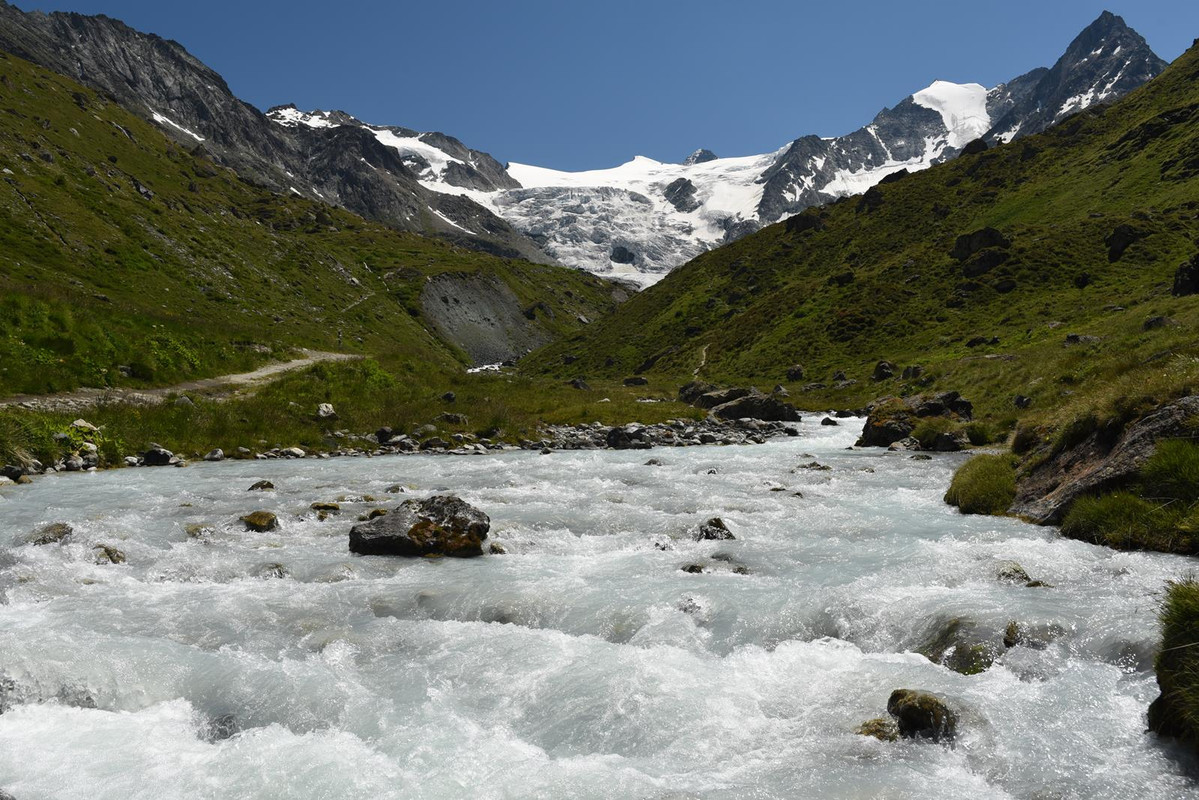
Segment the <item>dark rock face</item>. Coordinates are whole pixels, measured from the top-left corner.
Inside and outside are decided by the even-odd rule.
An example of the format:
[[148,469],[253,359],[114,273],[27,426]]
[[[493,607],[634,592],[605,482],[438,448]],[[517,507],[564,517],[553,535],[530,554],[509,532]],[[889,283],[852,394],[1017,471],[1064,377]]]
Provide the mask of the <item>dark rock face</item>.
[[889,379],[895,376],[896,366],[892,363],[885,360],[879,362],[876,366],[872,374],[872,378],[875,382]]
[[612,248],[610,257],[613,262],[619,264],[632,264],[636,262],[636,254],[631,250],[623,245],[617,245]]
[[1173,295],[1178,297],[1187,296],[1199,293],[1199,254],[1196,254],[1186,263],[1178,268],[1175,275],[1172,291]]
[[349,550],[362,555],[375,555],[471,557],[483,555],[482,545],[490,529],[490,519],[485,513],[454,496],[436,496],[423,500],[409,500],[390,513],[368,522],[353,526],[350,532]]
[[700,203],[696,199],[696,186],[687,178],[678,178],[667,185],[663,191],[664,197],[679,211],[683,213],[689,213],[700,207]]
[[710,150],[701,148],[693,152],[684,160],[683,164],[689,166],[697,164],[704,163],[718,159],[716,154]]
[[1081,496],[1101,493],[1117,489],[1134,479],[1144,462],[1154,453],[1159,440],[1192,435],[1187,422],[1199,414],[1199,395],[1178,399],[1153,411],[1119,431],[1103,428],[1096,429],[1075,446],[1065,449],[1040,463],[1018,482],[1016,497],[1008,513],[1028,518],[1039,524],[1059,524],[1075,500]]
[[628,386],[646,386],[650,382],[646,378],[639,376],[634,376],[623,379],[623,385]]
[[1010,106],[1002,116],[992,113],[992,119],[997,120],[986,137],[990,141],[1004,141],[1040,132],[1082,109],[1077,99],[1091,94],[1099,102],[1112,101],[1160,74],[1168,64],[1153,53],[1143,38],[1127,26],[1122,18],[1105,11],[1073,41],[1052,68],[1042,73],[1031,88],[1012,98]]
[[786,371],[786,377],[788,381],[800,381],[804,379],[806,375],[804,367],[800,365],[793,365]]
[[930,739],[934,741],[952,740],[956,734],[957,716],[937,695],[917,690],[899,689],[893,692],[888,700],[887,709],[889,714],[896,719],[900,737],[914,739]]

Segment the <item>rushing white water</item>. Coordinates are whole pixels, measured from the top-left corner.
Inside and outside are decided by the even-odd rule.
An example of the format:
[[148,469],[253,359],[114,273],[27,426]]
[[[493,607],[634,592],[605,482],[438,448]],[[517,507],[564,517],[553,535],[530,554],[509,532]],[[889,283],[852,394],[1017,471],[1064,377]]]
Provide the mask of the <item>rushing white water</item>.
[[[47,478],[0,494],[0,687],[10,706],[0,717],[0,787],[19,800],[42,798],[867,798],[1169,798],[1194,795],[1186,759],[1145,732],[1145,709],[1157,692],[1151,670],[1161,592],[1193,562],[1178,557],[1113,552],[1011,520],[961,516],[939,501],[959,456],[920,461],[877,451],[847,451],[858,425],[830,428],[804,423],[802,437],[756,446],[566,453],[222,463]],[[414,497],[453,490],[492,516],[492,535],[509,553],[469,560],[407,560],[349,555],[347,530],[361,511],[403,499],[383,491],[398,482]],[[1009,621],[1059,626],[1065,633],[1046,648],[1013,647],[985,673],[964,677],[913,652],[936,621],[966,616],[997,640]],[[885,743],[853,733],[860,722],[881,715],[893,688],[934,690],[962,710],[956,745]],[[76,534],[62,546],[9,545],[11,540],[54,520],[71,523]],[[735,542],[693,542],[687,529],[719,514],[736,534]],[[1010,558],[1054,588],[1027,588],[997,581],[996,568]],[[343,513],[320,523],[308,504],[371,493],[388,502],[343,504]],[[280,531],[246,534],[237,517],[260,508],[279,513]],[[95,543],[115,545],[129,557],[124,565],[95,565]],[[263,477],[279,486],[269,495],[245,491]],[[193,522],[215,529],[201,539],[187,536]],[[811,454],[832,471],[803,470]],[[688,575],[680,566],[707,563],[711,571]],[[289,575],[269,578],[276,563]]]

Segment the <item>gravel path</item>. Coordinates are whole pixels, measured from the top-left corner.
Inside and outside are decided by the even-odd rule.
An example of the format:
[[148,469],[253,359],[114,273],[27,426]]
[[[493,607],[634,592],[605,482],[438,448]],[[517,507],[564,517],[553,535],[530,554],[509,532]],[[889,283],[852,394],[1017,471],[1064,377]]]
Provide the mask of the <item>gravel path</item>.
[[49,395],[20,395],[0,400],[0,408],[12,406],[47,411],[61,411],[87,408],[103,403],[121,402],[150,405],[161,403],[169,396],[190,392],[221,396],[264,383],[282,374],[307,367],[319,362],[356,360],[362,356],[339,353],[302,350],[303,356],[289,361],[269,364],[249,372],[190,381],[166,387],[146,389],[114,388],[82,388],[74,391]]

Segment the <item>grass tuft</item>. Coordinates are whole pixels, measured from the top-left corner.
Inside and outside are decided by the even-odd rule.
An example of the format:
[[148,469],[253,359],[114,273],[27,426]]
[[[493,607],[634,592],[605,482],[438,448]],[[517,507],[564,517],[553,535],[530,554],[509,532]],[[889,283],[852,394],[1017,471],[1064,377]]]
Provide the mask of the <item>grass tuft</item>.
[[978,455],[963,464],[954,475],[944,499],[946,503],[958,507],[964,514],[1003,515],[1014,500],[1016,488],[1016,478],[1013,460],[1009,455]]

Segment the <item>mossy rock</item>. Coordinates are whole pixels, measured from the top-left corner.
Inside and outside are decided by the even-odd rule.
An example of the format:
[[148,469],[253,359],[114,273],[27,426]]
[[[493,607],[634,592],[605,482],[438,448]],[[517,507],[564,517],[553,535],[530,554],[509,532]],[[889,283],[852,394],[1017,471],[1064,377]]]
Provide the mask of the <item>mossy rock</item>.
[[272,491],[275,489],[275,485],[271,481],[265,480],[260,480],[251,485],[247,491]]
[[244,523],[247,531],[258,532],[268,532],[278,529],[278,521],[276,515],[270,512],[264,511],[257,511],[240,518],[240,521]]
[[1027,585],[1031,582],[1031,578],[1023,567],[1017,562],[1008,560],[1000,562],[996,570],[996,575],[999,581],[1007,583],[1023,584]]
[[856,734],[875,738],[885,742],[894,742],[900,738],[899,728],[896,722],[890,719],[880,717],[865,721],[855,730]]
[[59,522],[42,526],[27,537],[26,542],[31,545],[40,546],[63,543],[73,534],[73,528],[68,524]]
[[193,523],[185,525],[185,532],[188,537],[194,539],[202,539],[215,532],[213,526],[202,523]]
[[926,638],[915,650],[932,661],[964,675],[974,675],[983,672],[991,667],[999,649],[981,637],[972,621],[961,617],[937,620],[932,626]]
[[340,506],[338,503],[330,502],[315,502],[310,505],[311,510],[321,512],[336,512],[340,511]]
[[96,544],[93,549],[97,551],[95,558],[95,563],[99,565],[108,564],[121,564],[126,562],[126,557],[123,551],[111,546],[104,544]]
[[939,696],[924,691],[905,689],[896,689],[889,698],[887,705],[888,713],[895,718],[899,737],[911,739],[930,739],[936,742],[952,740],[956,736],[958,717]]

